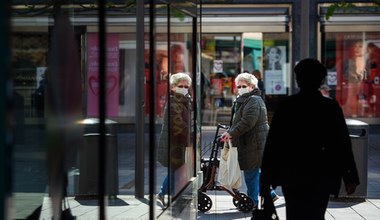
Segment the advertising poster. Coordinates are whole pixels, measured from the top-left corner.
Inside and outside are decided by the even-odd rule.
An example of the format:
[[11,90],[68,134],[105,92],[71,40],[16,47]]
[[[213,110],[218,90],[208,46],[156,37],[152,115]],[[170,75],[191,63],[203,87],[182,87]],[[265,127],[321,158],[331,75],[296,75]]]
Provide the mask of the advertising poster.
[[277,95],[286,94],[286,89],[285,76],[281,70],[266,70],[265,73],[265,82],[266,94],[270,94]]
[[223,72],[223,61],[221,60],[214,60],[213,65],[213,73],[219,73]]
[[336,71],[332,72],[329,71],[327,74],[327,85],[332,86],[336,86],[337,84],[337,73]]
[[[107,116],[118,116],[119,75],[119,34],[107,34],[106,51],[106,64],[107,62],[106,71],[106,101],[107,105],[106,112]],[[87,38],[87,107],[87,116],[98,116],[99,106],[98,108],[99,94],[99,77],[98,73],[99,63],[98,58],[99,60],[98,33],[88,33]]]
[[380,93],[379,81],[380,75],[380,53],[379,34],[373,34],[364,35],[360,34],[343,35],[342,65],[340,68],[340,76],[338,82],[341,86],[342,90],[341,101],[343,111],[346,117],[372,117],[380,115],[380,103],[377,101]]
[[265,70],[272,70],[270,71],[277,70],[283,70],[283,66],[286,60],[286,50],[285,46],[268,46],[270,47],[265,47]]
[[265,63],[264,78],[265,90],[267,95],[286,95],[286,67],[285,69],[286,53],[285,46],[270,46],[265,48]]

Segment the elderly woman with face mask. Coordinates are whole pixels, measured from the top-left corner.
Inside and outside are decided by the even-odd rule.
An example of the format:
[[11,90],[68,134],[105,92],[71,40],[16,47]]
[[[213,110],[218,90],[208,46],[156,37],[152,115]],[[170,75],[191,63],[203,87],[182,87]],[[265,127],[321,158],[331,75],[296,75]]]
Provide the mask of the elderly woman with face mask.
[[[158,161],[165,167],[169,167],[170,175],[164,178],[160,191],[157,198],[161,201],[163,206],[166,206],[165,196],[169,193],[169,177],[170,179],[170,188],[172,192],[175,187],[174,171],[181,167],[185,162],[185,148],[190,145],[191,119],[191,97],[189,94],[189,90],[191,87],[192,80],[188,74],[180,72],[170,76],[170,105],[166,102],[164,113],[163,123],[160,136],[158,148]],[[168,157],[170,154],[170,160]]]
[[[257,206],[258,202],[260,169],[265,143],[269,128],[267,116],[267,110],[264,102],[261,97],[261,92],[257,87],[258,79],[250,73],[240,73],[235,79],[236,86],[238,95],[233,105],[232,110],[231,122],[229,130],[222,135],[222,138],[227,139],[231,139],[233,146],[237,147],[238,153],[238,161],[241,169],[244,173],[245,182],[247,187],[247,196],[254,200],[254,205]],[[279,198],[272,189],[271,194],[274,201]]]

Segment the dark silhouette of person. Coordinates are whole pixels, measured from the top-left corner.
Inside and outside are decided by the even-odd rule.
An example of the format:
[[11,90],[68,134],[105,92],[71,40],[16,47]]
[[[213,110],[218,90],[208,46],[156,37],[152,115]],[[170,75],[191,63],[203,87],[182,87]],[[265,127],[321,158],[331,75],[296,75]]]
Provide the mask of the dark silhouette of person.
[[260,185],[263,189],[268,189],[268,185],[281,186],[286,204],[286,220],[323,220],[327,207],[330,195],[338,196],[340,189],[342,178],[348,195],[354,193],[359,181],[358,173],[354,159],[350,137],[342,110],[336,100],[323,96],[319,90],[327,75],[327,69],[318,60],[307,58],[298,63],[294,69],[296,81],[300,89],[299,93],[286,97],[275,111],[267,138],[261,170]]

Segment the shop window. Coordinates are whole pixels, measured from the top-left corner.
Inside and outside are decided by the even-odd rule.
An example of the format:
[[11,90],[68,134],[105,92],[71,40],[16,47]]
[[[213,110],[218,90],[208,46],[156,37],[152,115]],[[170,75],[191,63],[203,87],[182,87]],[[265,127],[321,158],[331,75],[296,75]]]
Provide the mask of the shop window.
[[216,125],[217,123],[226,124],[230,122],[231,113],[230,109],[235,98],[236,94],[234,83],[234,79],[239,73],[246,72],[254,74],[259,78],[261,78],[260,87],[262,91],[262,96],[266,103],[269,117],[270,117],[279,101],[290,93],[291,82],[290,71],[289,33],[243,33],[240,35],[204,35],[201,42],[202,50],[202,76],[204,79],[202,85],[202,121],[203,125]]
[[48,34],[38,33],[14,33],[12,39],[12,65],[14,77],[14,92],[16,96],[22,98],[22,102],[18,103],[23,105],[24,118],[40,118],[44,116],[45,108],[44,102],[45,98],[45,78],[47,74],[47,59],[48,43],[49,39]]
[[229,110],[235,98],[234,80],[235,76],[241,72],[241,35],[206,35],[202,37],[202,75],[203,79],[202,90],[202,97],[203,117],[202,119],[205,124],[215,125],[217,123],[228,124],[230,119],[230,112]]
[[326,80],[326,86],[328,86],[329,96],[336,99],[342,107],[345,116],[354,118],[361,117],[367,118],[380,116],[380,104],[378,99],[380,95],[380,34],[367,32],[354,33],[326,33],[324,36],[324,42],[323,59],[328,69],[328,76]]

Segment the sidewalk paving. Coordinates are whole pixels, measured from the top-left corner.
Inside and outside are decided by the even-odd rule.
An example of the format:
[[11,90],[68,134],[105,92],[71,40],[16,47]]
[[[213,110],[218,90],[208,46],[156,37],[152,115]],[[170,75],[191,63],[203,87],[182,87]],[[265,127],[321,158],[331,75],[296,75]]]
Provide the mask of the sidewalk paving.
[[[360,220],[364,219],[371,220],[380,220],[380,125],[375,130],[370,129],[368,152],[368,173],[367,196],[364,201],[352,200],[341,200],[337,201],[333,200],[330,201],[326,215],[326,220],[338,219],[351,220]],[[119,196],[117,200],[111,201],[107,207],[109,219],[148,219],[149,207],[148,198],[138,201],[131,195],[124,194]],[[243,213],[237,210],[233,204],[231,196],[225,192],[219,191],[206,191],[207,194],[213,202],[213,206],[209,211],[204,213],[198,212],[198,219],[204,220],[213,219],[251,219],[251,213]],[[14,215],[15,219],[23,219],[37,207],[42,204],[42,212],[39,219],[50,219],[51,215],[50,202],[45,189],[40,192],[15,192],[14,197],[16,209]],[[68,199],[72,212],[79,219],[96,219],[98,213],[96,201],[76,201],[73,196]],[[280,187],[275,190],[281,197],[275,203],[280,220],[285,220],[285,202]],[[243,180],[243,186],[239,189],[242,193],[247,191]],[[43,160],[38,157],[39,162],[35,165],[40,167]],[[211,129],[208,136],[211,138],[215,135]],[[44,183],[38,178],[34,178],[33,181],[39,181],[39,183]],[[204,135],[204,142],[208,141],[207,135]],[[25,176],[25,181],[30,181],[29,176]],[[156,209],[160,209],[159,204]],[[123,152],[124,157],[127,153]],[[307,196],[304,201],[307,202]],[[188,217],[183,219],[190,219]]]

